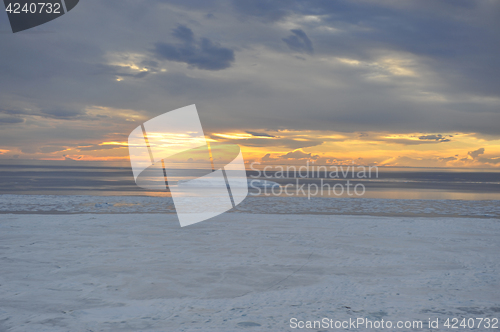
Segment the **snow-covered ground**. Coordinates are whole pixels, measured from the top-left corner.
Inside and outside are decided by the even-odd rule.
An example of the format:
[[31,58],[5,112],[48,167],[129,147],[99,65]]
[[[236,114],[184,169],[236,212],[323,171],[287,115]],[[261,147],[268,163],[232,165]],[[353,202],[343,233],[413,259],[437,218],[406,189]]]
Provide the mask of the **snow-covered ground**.
[[[361,317],[373,320],[422,320],[425,331],[428,318],[439,318],[442,325],[446,318],[500,318],[500,220],[493,218],[397,217],[240,213],[227,214],[181,229],[174,214],[0,214],[0,331],[240,331],[299,331],[290,327],[290,318],[307,321],[328,318],[341,321]],[[419,329],[404,329],[396,331],[415,331]],[[309,331],[327,331],[317,328]]]

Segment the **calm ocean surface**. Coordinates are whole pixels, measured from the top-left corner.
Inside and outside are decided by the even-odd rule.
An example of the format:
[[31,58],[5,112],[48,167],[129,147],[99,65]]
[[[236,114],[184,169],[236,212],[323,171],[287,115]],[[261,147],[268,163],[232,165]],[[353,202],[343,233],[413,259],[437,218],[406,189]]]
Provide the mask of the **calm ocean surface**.
[[[279,173],[279,169],[267,169],[266,173],[248,169],[247,174],[250,179],[258,179],[276,182],[283,186],[290,184],[290,188],[303,184],[331,185],[340,184],[345,185],[348,179],[353,186],[362,183],[365,189],[364,198],[405,199],[429,199],[482,200],[500,200],[500,170],[482,169],[407,168],[378,167],[378,177],[373,169],[371,177],[359,178],[359,168],[355,169],[354,178],[350,168],[347,173],[347,165],[341,170],[338,165],[339,178],[335,178],[330,167],[326,172],[316,166],[313,170],[297,172],[292,171]],[[169,196],[168,192],[150,191],[136,187],[130,167],[122,164],[75,162],[70,165],[58,165],[53,162],[34,162],[23,161],[16,164],[13,162],[0,164],[0,194],[69,195],[124,196]],[[336,195],[325,195],[324,196],[337,197]],[[344,194],[338,197],[348,197]]]

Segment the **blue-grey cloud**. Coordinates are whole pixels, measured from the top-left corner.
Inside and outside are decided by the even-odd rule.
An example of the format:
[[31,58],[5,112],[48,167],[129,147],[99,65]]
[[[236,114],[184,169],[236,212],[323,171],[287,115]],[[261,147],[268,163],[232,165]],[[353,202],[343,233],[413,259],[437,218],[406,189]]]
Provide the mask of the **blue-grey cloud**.
[[440,142],[448,142],[451,140],[447,137],[453,137],[449,135],[444,135],[444,136],[440,134],[432,134],[430,135],[423,135],[418,137],[420,141],[421,140],[428,140]]
[[299,160],[308,159],[306,160],[314,159],[318,159],[319,157],[319,155],[314,155],[311,153],[306,153],[300,150],[295,150],[279,156],[282,159],[288,159]]
[[485,157],[479,157],[477,160],[482,163],[487,163],[492,165],[496,165],[500,164],[500,157],[487,158]]
[[67,120],[81,118],[86,115],[86,112],[80,109],[74,109],[66,107],[52,107],[50,108],[43,108],[39,111],[20,109],[0,109],[0,114],[7,115],[2,118],[5,119],[9,119],[10,123],[17,123],[24,122],[24,118],[33,116],[46,118]]
[[193,43],[194,41],[194,35],[193,31],[185,26],[181,25],[178,26],[178,27],[174,29],[172,35],[177,38],[187,43]]
[[[323,140],[313,139],[314,138],[309,139],[297,140],[289,138],[264,139],[263,139],[261,138],[251,138],[247,139],[231,139],[225,140],[242,146],[255,147],[267,147],[293,149],[293,150],[303,148],[305,148],[322,145],[325,142]],[[213,137],[220,141],[221,141],[220,137]]]
[[231,2],[238,13],[248,16],[259,18],[265,21],[269,21],[270,22],[282,19],[289,14],[289,8],[294,5],[294,1],[284,0],[275,0],[271,1],[267,0],[232,0]]
[[66,146],[44,146],[38,149],[38,150],[43,153],[52,153],[66,150]]
[[250,131],[246,131],[247,133],[253,135],[251,136],[262,137],[271,137],[271,138],[275,137],[275,136],[265,133],[256,132]]
[[290,31],[293,33],[293,34],[283,39],[283,40],[291,50],[296,52],[312,54],[314,52],[311,40],[308,37],[304,31],[300,29],[294,29]]
[[478,158],[480,154],[481,155],[484,154],[485,150],[484,148],[480,148],[478,149],[473,151],[469,151],[468,154],[470,156],[474,159]]
[[78,118],[85,114],[85,111],[81,110],[72,109],[64,108],[49,108],[47,109],[43,109],[38,113],[36,113],[36,115],[40,115],[46,117],[58,119],[73,119]]
[[106,145],[90,144],[92,145],[78,147],[77,149],[80,151],[92,151],[109,150],[114,149],[127,147],[127,145]]
[[220,70],[229,68],[235,59],[234,50],[223,47],[207,38],[202,38],[198,41],[195,40],[193,30],[181,25],[176,28],[172,33],[175,38],[179,39],[183,43],[177,44],[156,42],[154,52],[157,58],[166,60],[186,63],[199,69],[210,70]]
[[26,120],[24,118],[13,116],[0,116],[0,125],[17,124],[22,123]]

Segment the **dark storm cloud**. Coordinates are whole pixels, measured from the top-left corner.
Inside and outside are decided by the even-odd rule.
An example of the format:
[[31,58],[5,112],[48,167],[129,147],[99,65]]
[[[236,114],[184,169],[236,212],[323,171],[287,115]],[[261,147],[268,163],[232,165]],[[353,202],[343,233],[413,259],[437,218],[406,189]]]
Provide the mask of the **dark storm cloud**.
[[311,41],[303,30],[299,29],[295,29],[291,30],[293,34],[288,37],[283,39],[283,40],[291,50],[296,52],[312,54],[314,50]]
[[220,70],[229,68],[235,59],[234,50],[223,47],[207,38],[202,38],[198,41],[195,40],[193,30],[181,25],[174,29],[172,35],[181,42],[177,44],[159,42],[155,44],[154,54],[160,59],[165,59],[171,61],[186,63],[199,69],[210,70]]

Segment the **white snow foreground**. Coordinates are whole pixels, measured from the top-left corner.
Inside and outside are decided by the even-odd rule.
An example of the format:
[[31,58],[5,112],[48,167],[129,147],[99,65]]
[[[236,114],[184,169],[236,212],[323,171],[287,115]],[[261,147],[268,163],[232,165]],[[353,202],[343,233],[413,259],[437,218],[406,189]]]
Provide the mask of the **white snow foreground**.
[[500,223],[498,219],[434,218],[304,215],[278,215],[231,213],[185,228],[180,228],[175,215],[150,214],[0,215],[0,331],[114,331],[292,331],[289,319],[308,320],[347,320],[359,317],[387,321],[440,319],[442,324],[447,317],[500,317]]

